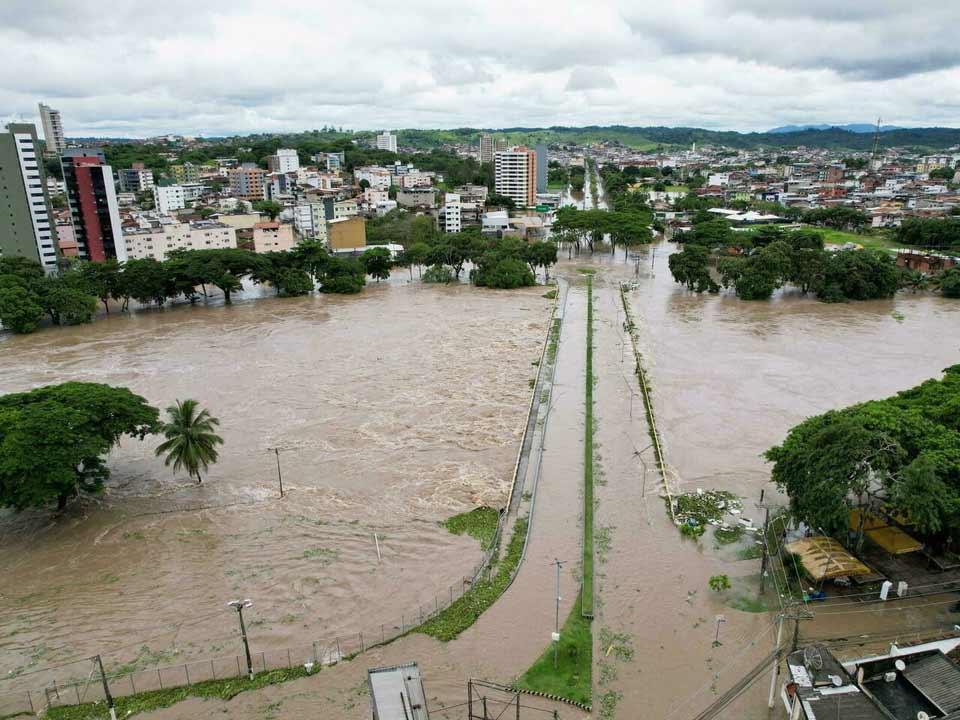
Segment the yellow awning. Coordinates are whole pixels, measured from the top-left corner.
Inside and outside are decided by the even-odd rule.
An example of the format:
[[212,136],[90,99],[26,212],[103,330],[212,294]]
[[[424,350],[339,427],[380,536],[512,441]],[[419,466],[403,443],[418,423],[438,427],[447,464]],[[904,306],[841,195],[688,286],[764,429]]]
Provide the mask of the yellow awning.
[[[863,512],[863,527],[867,536],[887,552],[894,554],[902,554],[916,551],[922,549],[922,543],[913,538],[899,528],[891,525],[885,520],[870,512],[864,512],[858,509],[852,509],[850,513],[849,525],[852,530],[859,530],[861,514]],[[894,516],[899,521],[902,516]]]
[[850,510],[849,519],[849,525],[851,530],[859,530],[861,514],[863,515],[863,530],[870,530],[887,527],[888,523],[884,520],[869,512],[864,512],[857,508]]
[[892,526],[873,529],[866,531],[867,536],[883,549],[892,554],[901,554],[918,551],[922,548],[922,543],[913,538],[903,531],[896,527]]
[[785,546],[786,551],[799,556],[808,575],[815,581],[819,581],[844,576],[854,576],[871,574],[871,570],[865,565],[845,550],[840,543],[832,538],[821,536],[815,536],[790,543]]

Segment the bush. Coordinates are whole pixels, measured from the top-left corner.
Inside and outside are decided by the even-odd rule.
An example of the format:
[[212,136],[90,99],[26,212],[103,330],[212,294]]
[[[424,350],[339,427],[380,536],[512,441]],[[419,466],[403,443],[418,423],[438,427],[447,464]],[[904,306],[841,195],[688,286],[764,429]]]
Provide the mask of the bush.
[[361,275],[340,275],[325,279],[320,287],[320,292],[324,293],[347,294],[353,294],[361,292],[365,284],[365,278]]
[[526,263],[519,259],[511,257],[505,257],[497,260],[490,265],[482,263],[475,273],[474,278],[477,285],[482,286],[501,289],[510,289],[536,285],[535,277]]
[[728,576],[724,574],[712,576],[709,580],[709,587],[716,592],[721,592],[731,588],[731,583]]
[[281,293],[288,296],[293,296],[306,295],[314,290],[314,282],[308,273],[300,269],[290,269],[283,272],[278,279],[278,282]]
[[955,267],[947,270],[941,275],[941,291],[943,296],[949,298],[960,298],[960,267]]
[[426,283],[452,283],[455,279],[452,271],[448,266],[438,264],[430,266],[422,276],[422,281]]

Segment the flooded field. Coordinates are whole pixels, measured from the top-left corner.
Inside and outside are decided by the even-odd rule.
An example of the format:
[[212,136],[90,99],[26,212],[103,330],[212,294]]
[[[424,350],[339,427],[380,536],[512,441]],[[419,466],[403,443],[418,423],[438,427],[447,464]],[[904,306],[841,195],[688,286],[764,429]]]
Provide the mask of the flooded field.
[[[20,673],[100,652],[110,664],[172,662],[237,652],[236,618],[223,607],[233,597],[251,597],[255,604],[247,619],[258,645],[279,648],[394,623],[462,581],[482,555],[475,540],[449,534],[437,521],[480,504],[500,506],[506,501],[534,374],[552,305],[541,291],[487,292],[464,286],[445,288],[398,282],[369,286],[361,297],[268,298],[227,306],[181,307],[99,319],[94,325],[42,331],[32,336],[0,336],[0,394],[73,379],[127,386],[160,408],[191,396],[220,418],[225,443],[221,458],[201,487],[172,472],[153,456],[158,438],[123,443],[109,458],[113,476],[103,497],[74,504],[60,519],[40,512],[0,516],[0,652],[4,675]],[[275,448],[279,448],[286,498],[279,499]]]

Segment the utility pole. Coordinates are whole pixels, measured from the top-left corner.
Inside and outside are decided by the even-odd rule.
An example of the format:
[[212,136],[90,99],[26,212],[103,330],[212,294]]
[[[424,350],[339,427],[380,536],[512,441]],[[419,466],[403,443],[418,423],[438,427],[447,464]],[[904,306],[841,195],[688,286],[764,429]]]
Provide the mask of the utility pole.
[[243,600],[233,600],[227,603],[228,607],[233,607],[238,613],[242,639],[245,651],[248,674],[250,680],[254,680],[254,675],[252,667],[252,661],[242,610],[253,606],[252,600],[248,599]]
[[276,458],[277,468],[279,485],[280,493],[280,497],[283,498],[284,494],[282,482],[281,465],[280,467],[279,449],[274,447]]
[[784,614],[782,612],[778,617],[777,623],[778,623],[775,645],[775,654],[774,654],[770,688],[768,700],[768,708],[774,708],[775,688],[779,665],[779,651]]
[[768,533],[770,508],[777,507],[777,503],[764,503],[765,490],[761,488],[761,493],[759,502],[755,504],[756,508],[765,510],[765,517],[763,529],[763,542],[760,581],[760,594],[763,595],[765,591],[765,578],[767,569],[770,562],[768,549],[769,531]]
[[98,653],[94,658],[98,665],[101,677],[105,697],[109,711],[111,720],[117,720],[114,702],[113,698],[110,692],[102,661],[101,657]]
[[555,559],[554,563],[556,567],[556,604],[555,631],[552,638],[554,646],[554,669],[558,669],[558,653],[560,636],[559,627],[559,614],[561,597],[560,592],[560,570],[564,562],[559,561],[559,559]]

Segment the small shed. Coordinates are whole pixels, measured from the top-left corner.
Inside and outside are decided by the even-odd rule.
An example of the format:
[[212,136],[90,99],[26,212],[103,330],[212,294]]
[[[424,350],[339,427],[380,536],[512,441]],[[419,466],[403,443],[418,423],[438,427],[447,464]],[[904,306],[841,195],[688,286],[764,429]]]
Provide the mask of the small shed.
[[405,664],[368,669],[368,680],[373,720],[430,720],[419,668],[414,661]]

